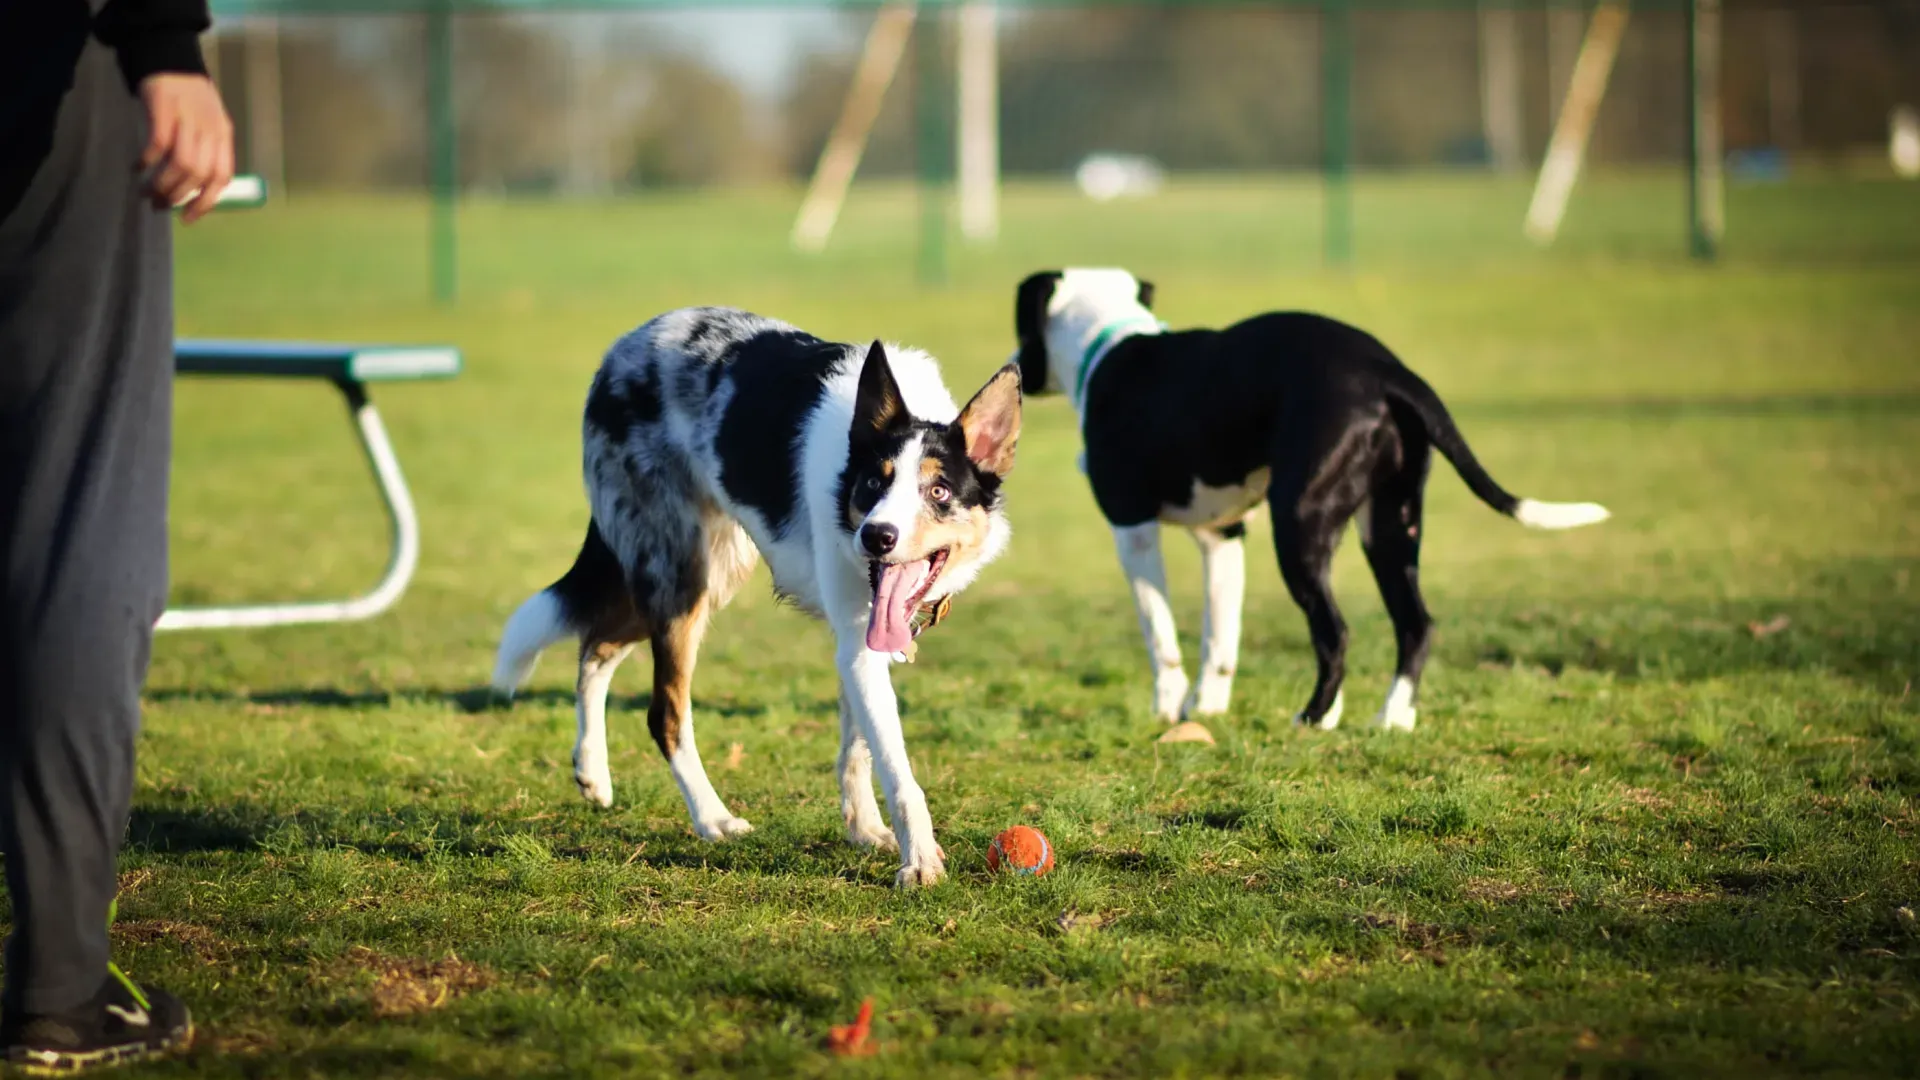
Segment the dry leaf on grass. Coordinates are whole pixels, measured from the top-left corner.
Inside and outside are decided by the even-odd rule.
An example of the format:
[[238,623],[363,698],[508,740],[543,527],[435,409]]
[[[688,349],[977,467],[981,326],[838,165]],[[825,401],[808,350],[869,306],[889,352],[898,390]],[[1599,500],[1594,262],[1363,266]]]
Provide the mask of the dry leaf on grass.
[[1780,614],[1765,622],[1753,622],[1748,625],[1749,632],[1756,639],[1761,639],[1782,632],[1790,626],[1790,620],[1788,616]]
[[1157,741],[1161,743],[1203,743],[1209,745],[1215,744],[1215,739],[1206,727],[1196,722],[1190,721],[1175,725],[1159,737]]
[[735,742],[730,745],[725,762],[725,768],[730,771],[738,770],[744,761],[745,751],[742,743]]

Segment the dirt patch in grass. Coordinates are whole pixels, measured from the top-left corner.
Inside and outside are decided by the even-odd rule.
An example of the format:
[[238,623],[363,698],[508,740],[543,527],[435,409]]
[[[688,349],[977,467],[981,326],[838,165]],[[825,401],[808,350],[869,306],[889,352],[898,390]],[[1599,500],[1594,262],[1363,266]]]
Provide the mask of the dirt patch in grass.
[[182,947],[203,963],[217,963],[230,957],[236,948],[206,927],[172,920],[153,919],[120,921],[111,926],[111,935],[117,943],[137,945],[172,945]]
[[354,968],[375,973],[376,979],[368,995],[375,1016],[385,1018],[410,1016],[440,1008],[461,996],[490,987],[499,981],[495,972],[451,955],[445,959],[434,961],[391,957],[359,947],[346,960]]

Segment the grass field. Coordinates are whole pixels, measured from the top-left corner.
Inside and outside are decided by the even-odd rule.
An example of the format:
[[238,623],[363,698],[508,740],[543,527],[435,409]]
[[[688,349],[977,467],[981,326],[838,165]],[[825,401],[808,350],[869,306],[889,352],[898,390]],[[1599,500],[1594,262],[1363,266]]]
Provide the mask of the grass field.
[[[1920,1072],[1920,463],[1920,187],[1839,180],[1733,191],[1728,259],[1708,269],[1680,258],[1681,190],[1670,177],[1616,177],[1582,189],[1562,251],[1536,255],[1515,238],[1525,188],[1435,177],[1363,185],[1359,272],[1321,274],[1312,187],[1191,184],[1145,206],[1089,207],[1050,189],[1014,191],[1000,249],[957,253],[952,285],[924,291],[910,280],[912,201],[883,191],[850,206],[843,243],[818,263],[785,252],[791,193],[584,205],[484,203],[463,208],[463,300],[448,311],[425,302],[423,206],[411,201],[302,199],[180,235],[180,328],[196,334],[453,341],[470,361],[457,383],[379,392],[422,507],[427,555],[399,611],[367,626],[171,636],[156,646],[117,938],[122,963],[194,1004],[203,1048],[153,1075],[673,1075],[1019,1076],[1900,1075]],[[836,693],[825,630],[772,603],[763,574],[716,623],[695,686],[702,744],[719,790],[758,831],[724,847],[698,842],[644,728],[645,664],[623,671],[611,730],[617,806],[590,810],[571,784],[572,662],[557,648],[511,710],[488,709],[480,692],[504,616],[568,565],[586,518],[578,471],[578,407],[605,343],[651,314],[691,301],[748,305],[830,336],[906,340],[934,350],[963,394],[1009,355],[1012,283],[1041,265],[1114,261],[1159,281],[1162,314],[1176,324],[1219,323],[1271,307],[1317,308],[1373,328],[1446,395],[1484,463],[1516,492],[1607,502],[1616,520],[1569,535],[1532,534],[1487,512],[1444,467],[1431,483],[1425,582],[1440,630],[1415,734],[1366,730],[1391,671],[1390,628],[1351,539],[1336,574],[1354,638],[1347,730],[1304,734],[1287,724],[1313,679],[1304,629],[1255,524],[1242,675],[1216,747],[1155,744],[1143,654],[1108,538],[1074,465],[1074,424],[1063,400],[1032,400],[1010,497],[1017,540],[899,675],[910,747],[953,872],[936,890],[895,893],[892,858],[843,845],[833,778]],[[330,390],[234,383],[181,386],[173,536],[178,601],[329,595],[372,580],[384,555],[381,520]],[[1059,871],[1041,881],[988,878],[986,842],[1016,821],[1042,826],[1059,848]],[[832,1059],[823,1037],[874,998],[878,1055]],[[1191,667],[1199,607],[1196,559],[1171,536],[1171,571]]]

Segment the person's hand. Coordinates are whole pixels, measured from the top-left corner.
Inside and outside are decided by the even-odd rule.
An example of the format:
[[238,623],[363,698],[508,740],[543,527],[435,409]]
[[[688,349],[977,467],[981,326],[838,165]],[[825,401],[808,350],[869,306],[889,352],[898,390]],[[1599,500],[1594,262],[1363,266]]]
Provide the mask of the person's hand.
[[140,81],[139,92],[148,114],[151,136],[138,164],[142,171],[153,170],[149,186],[154,205],[162,209],[185,205],[184,221],[192,223],[212,209],[234,173],[233,128],[215,83],[205,75],[181,73],[156,73]]

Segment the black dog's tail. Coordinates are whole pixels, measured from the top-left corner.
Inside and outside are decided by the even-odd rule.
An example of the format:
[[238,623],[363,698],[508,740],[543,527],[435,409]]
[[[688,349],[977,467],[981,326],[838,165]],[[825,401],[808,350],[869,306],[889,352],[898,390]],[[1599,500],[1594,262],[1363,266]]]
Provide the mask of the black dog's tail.
[[1504,489],[1480,464],[1436,392],[1412,370],[1396,364],[1388,367],[1384,382],[1389,397],[1411,409],[1418,416],[1431,441],[1451,463],[1471,491],[1486,504],[1526,526],[1541,529],[1566,529],[1597,523],[1611,516],[1606,507],[1590,502],[1570,503],[1548,502],[1518,497]]

